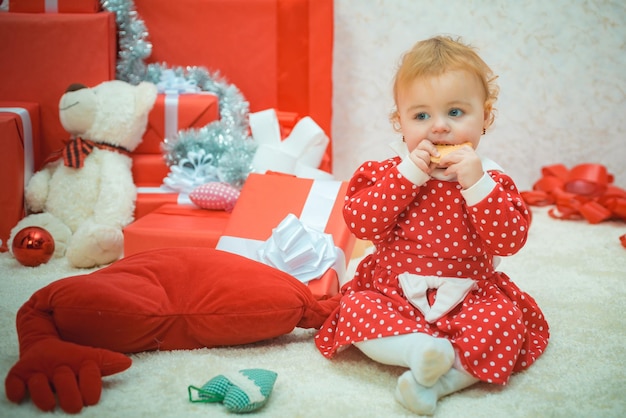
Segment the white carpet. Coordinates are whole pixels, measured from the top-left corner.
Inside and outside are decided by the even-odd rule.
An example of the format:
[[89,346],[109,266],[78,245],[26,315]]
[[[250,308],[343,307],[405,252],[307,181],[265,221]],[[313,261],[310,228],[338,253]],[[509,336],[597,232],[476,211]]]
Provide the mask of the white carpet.
[[[508,385],[502,388],[482,383],[443,399],[439,404],[435,417],[512,417],[626,417],[626,249],[619,244],[619,235],[626,233],[626,224],[616,222],[591,225],[581,221],[559,221],[549,218],[545,208],[536,209],[529,241],[519,254],[503,261],[499,268],[507,272],[520,287],[535,297],[550,323],[552,337],[546,353],[528,371],[513,376]],[[187,385],[199,386],[221,372],[250,368],[266,368],[278,372],[278,380],[267,405],[254,414],[258,416],[284,418],[301,417],[415,417],[392,399],[397,377],[402,369],[375,364],[353,348],[345,351],[332,360],[325,359],[316,350],[312,341],[313,331],[296,329],[292,333],[273,340],[240,347],[186,351],[141,353],[132,356],[133,366],[123,373],[105,378],[101,402],[80,412],[82,417],[233,417],[219,404],[191,404],[187,398]],[[18,349],[14,320],[16,311],[33,292],[53,280],[83,272],[69,269],[64,261],[58,260],[36,268],[24,268],[5,253],[0,255],[0,373],[2,379],[17,360]],[[64,416],[59,410],[53,414],[42,414],[29,402],[18,406],[7,401],[3,389],[0,398],[0,417]]]

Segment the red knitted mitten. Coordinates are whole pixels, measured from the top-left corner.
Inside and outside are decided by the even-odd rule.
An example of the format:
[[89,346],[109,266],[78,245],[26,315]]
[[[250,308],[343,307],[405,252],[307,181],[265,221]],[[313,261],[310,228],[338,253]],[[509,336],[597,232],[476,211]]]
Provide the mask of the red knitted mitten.
[[33,402],[38,408],[44,411],[50,411],[54,409],[58,400],[59,407],[68,413],[79,413],[84,406],[97,404],[100,399],[102,384],[101,377],[120,372],[130,367],[131,359],[123,354],[101,349],[83,346],[52,338],[41,340],[31,345],[28,350],[22,353],[18,362],[12,368],[5,379],[5,388],[7,397],[11,402],[19,403],[24,399],[28,391]]

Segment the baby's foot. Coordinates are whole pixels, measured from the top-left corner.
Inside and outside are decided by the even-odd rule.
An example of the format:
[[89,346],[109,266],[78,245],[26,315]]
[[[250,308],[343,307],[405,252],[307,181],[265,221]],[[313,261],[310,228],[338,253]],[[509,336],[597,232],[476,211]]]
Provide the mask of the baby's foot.
[[395,399],[406,408],[420,415],[433,415],[435,411],[438,399],[437,394],[434,388],[424,387],[417,382],[411,372],[407,371],[398,378],[395,394]]
[[451,369],[454,362],[455,356],[454,349],[451,344],[447,339],[439,338],[432,338],[420,344],[419,351],[419,355],[414,355],[410,364],[410,368],[417,383],[426,387],[432,387],[439,379],[443,375]]

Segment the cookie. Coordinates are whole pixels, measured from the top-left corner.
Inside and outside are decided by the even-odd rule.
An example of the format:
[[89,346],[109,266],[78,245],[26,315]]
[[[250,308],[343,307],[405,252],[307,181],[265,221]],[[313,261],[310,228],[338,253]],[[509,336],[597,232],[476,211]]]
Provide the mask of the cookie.
[[456,150],[462,147],[467,146],[472,146],[471,142],[468,141],[461,144],[454,145],[440,144],[435,145],[440,155],[439,157],[431,156],[431,162],[438,164],[443,157]]

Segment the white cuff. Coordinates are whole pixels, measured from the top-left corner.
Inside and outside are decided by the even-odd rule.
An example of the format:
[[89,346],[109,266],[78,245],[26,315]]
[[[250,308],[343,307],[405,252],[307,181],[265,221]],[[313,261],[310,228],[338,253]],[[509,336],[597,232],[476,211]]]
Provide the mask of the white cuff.
[[468,206],[473,206],[481,201],[490,194],[492,190],[496,187],[496,183],[493,179],[486,171],[479,181],[469,188],[461,191],[461,193],[465,200]]
[[430,176],[421,170],[412,162],[407,155],[397,166],[398,171],[405,177],[417,186],[421,186],[429,180]]

